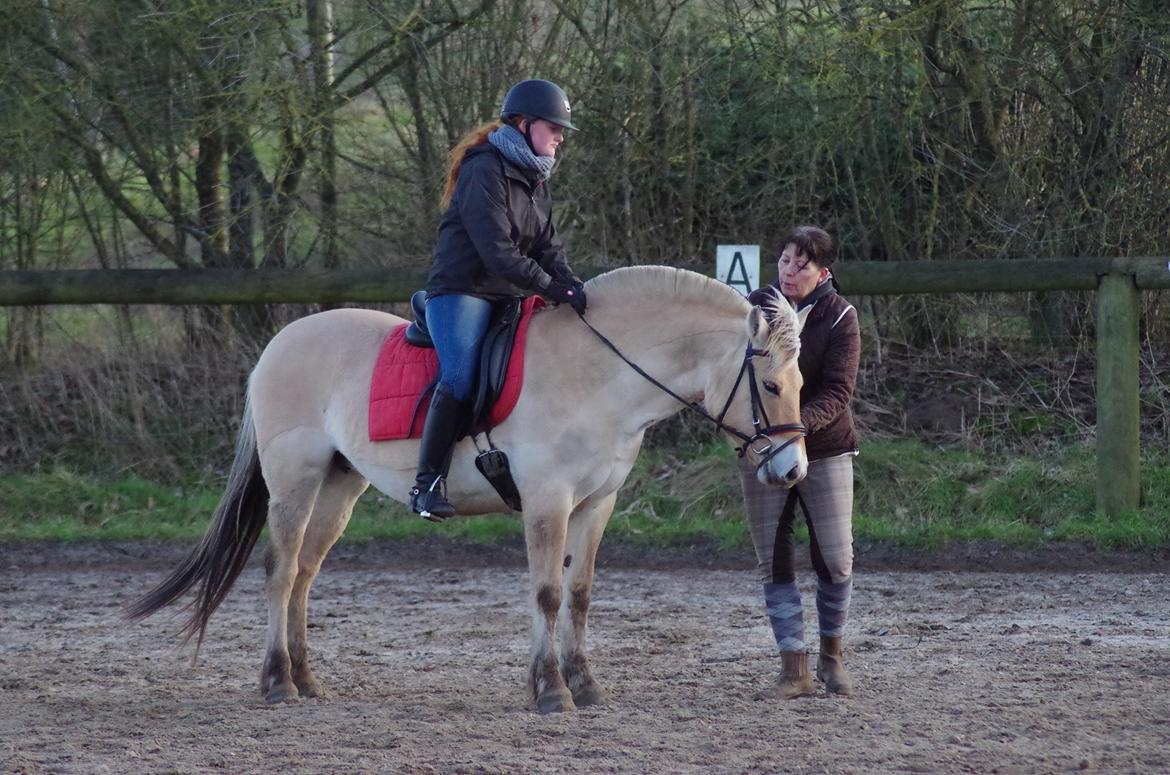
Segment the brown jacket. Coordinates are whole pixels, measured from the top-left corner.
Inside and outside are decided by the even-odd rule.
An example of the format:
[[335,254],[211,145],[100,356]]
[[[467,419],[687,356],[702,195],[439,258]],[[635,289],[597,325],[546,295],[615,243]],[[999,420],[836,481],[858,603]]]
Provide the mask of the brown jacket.
[[[859,365],[860,351],[860,333],[856,309],[830,287],[822,286],[813,291],[816,297],[801,334],[801,348],[798,362],[804,381],[800,397],[802,422],[808,430],[806,449],[809,460],[817,460],[857,451],[859,440],[850,406]],[[749,301],[758,305],[763,299],[764,288],[749,295]],[[779,293],[779,287],[773,286],[774,292]]]

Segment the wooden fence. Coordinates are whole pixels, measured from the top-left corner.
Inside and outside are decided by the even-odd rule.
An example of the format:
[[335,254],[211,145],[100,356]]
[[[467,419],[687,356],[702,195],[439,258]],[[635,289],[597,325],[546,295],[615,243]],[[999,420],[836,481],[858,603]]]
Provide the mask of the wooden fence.
[[[1140,498],[1139,291],[1170,288],[1170,268],[1166,258],[1124,258],[903,262],[841,262],[834,269],[850,296],[985,292],[1023,292],[1073,290],[1097,290],[1098,321],[1096,351],[1097,425],[1097,507],[1112,516],[1137,508]],[[411,271],[371,269],[323,270],[217,270],[105,270],[0,272],[0,306],[66,304],[209,304],[401,302],[422,285],[422,275]],[[598,273],[585,270],[583,277]]]

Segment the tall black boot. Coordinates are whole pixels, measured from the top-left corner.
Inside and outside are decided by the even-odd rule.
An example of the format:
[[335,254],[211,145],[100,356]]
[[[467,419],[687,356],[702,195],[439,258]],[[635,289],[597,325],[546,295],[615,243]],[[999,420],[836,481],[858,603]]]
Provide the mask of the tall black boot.
[[445,498],[445,481],[455,444],[466,432],[470,422],[471,402],[456,399],[447,386],[441,383],[436,386],[422,434],[415,487],[411,491],[411,509],[430,521],[439,522],[453,515],[456,509]]

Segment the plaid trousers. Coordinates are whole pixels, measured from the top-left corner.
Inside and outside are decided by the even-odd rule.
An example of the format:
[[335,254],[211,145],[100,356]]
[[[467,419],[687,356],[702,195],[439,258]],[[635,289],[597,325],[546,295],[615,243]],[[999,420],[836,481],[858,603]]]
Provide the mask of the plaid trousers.
[[763,583],[789,583],[795,579],[795,508],[799,505],[809,528],[811,560],[819,578],[827,582],[838,583],[851,578],[853,555],[852,524],[853,498],[853,454],[847,454],[809,462],[807,477],[790,490],[763,485],[756,479],[755,466],[740,457],[737,463],[749,527],[757,559],[760,578]]

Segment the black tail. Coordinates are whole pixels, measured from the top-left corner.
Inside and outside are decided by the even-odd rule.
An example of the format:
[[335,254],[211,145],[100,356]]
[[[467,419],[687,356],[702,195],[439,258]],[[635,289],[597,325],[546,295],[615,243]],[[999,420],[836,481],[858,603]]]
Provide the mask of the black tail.
[[145,618],[177,600],[195,586],[200,585],[196,598],[184,607],[192,612],[180,631],[185,646],[192,637],[197,637],[196,654],[202,641],[209,618],[226,596],[245,565],[266,522],[269,492],[261,472],[250,401],[245,406],[236,453],[228,478],[226,490],[215,512],[213,521],[200,543],[163,582],[128,608],[126,616],[134,620]]

